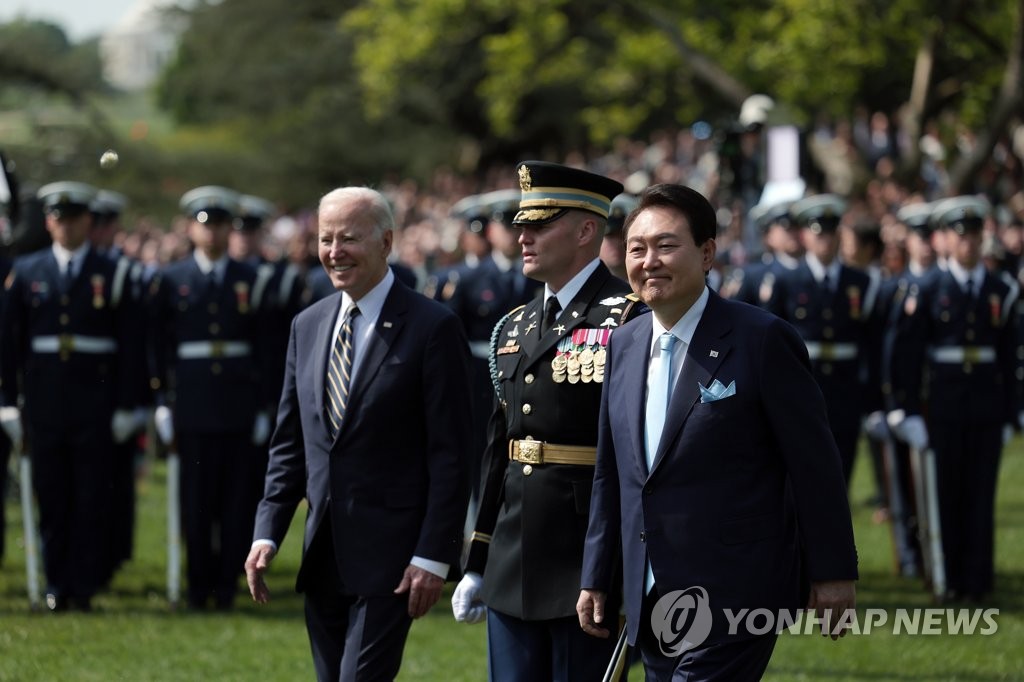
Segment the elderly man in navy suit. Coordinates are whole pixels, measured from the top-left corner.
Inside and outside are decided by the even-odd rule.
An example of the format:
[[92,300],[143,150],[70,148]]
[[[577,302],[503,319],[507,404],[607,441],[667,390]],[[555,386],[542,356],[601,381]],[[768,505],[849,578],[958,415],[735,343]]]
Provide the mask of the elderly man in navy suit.
[[395,223],[385,198],[369,188],[348,187],[324,195],[319,206],[319,257],[338,292],[300,313],[292,323],[284,381],[263,498],[257,512],[253,545],[245,565],[251,593],[258,603],[270,597],[263,576],[284,537],[298,503],[305,497],[309,506],[297,590],[306,594],[306,621],[319,680],[391,680],[397,675],[411,620],[424,615],[438,599],[449,568],[459,560],[467,497],[470,400],[468,346],[459,319],[442,305],[417,294],[396,279],[387,262]]
[[[578,611],[581,627],[594,636],[607,637],[616,615],[603,609],[621,545],[629,644],[639,646],[649,680],[758,680],[766,668],[778,633],[750,634],[741,626],[730,632],[726,609],[817,610],[833,637],[844,633],[842,614],[850,618],[855,605],[856,553],[842,470],[821,394],[810,371],[806,348],[791,325],[747,304],[723,300],[704,283],[715,256],[715,211],[701,194],[680,185],[656,185],[647,189],[626,223],[627,270],[632,287],[653,310],[615,331],[611,339],[606,368],[608,388],[602,396],[597,460]],[[673,630],[673,608],[694,605],[694,628],[685,633]]]

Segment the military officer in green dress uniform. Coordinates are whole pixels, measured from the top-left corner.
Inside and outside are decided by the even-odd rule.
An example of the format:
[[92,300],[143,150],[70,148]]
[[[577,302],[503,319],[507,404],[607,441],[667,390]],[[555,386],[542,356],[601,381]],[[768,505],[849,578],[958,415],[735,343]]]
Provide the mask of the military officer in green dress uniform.
[[524,275],[545,283],[544,295],[510,312],[495,328],[491,342],[491,366],[497,401],[489,426],[489,444],[484,454],[481,498],[464,576],[453,596],[453,611],[458,621],[488,623],[488,667],[490,680],[599,680],[611,656],[614,639],[600,641],[581,632],[575,613],[594,467],[599,405],[604,376],[605,347],[612,331],[633,314],[635,300],[626,283],[612,275],[598,258],[612,199],[623,190],[618,182],[585,171],[549,163],[528,161],[517,166],[522,195],[514,223],[520,228]]

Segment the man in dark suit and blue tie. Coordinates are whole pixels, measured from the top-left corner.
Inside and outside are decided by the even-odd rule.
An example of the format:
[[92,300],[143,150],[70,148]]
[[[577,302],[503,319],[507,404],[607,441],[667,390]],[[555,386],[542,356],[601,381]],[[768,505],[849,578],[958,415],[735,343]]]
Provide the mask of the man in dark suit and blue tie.
[[[581,627],[594,636],[607,637],[617,614],[605,611],[605,593],[611,589],[621,546],[629,644],[639,646],[649,680],[758,680],[768,664],[777,634],[754,635],[741,627],[731,634],[725,610],[751,609],[831,611],[832,624],[855,603],[856,553],[842,470],[821,394],[810,371],[806,348],[792,326],[753,306],[721,299],[704,281],[715,257],[716,212],[701,194],[677,184],[648,187],[626,222],[627,270],[632,287],[653,310],[615,331],[609,346],[599,425],[597,460],[578,611]],[[709,616],[670,656],[666,655],[664,607],[685,604],[689,598]]]
[[387,262],[395,222],[384,196],[368,188],[348,187],[324,195],[319,206],[319,258],[339,293],[321,300],[298,315],[292,323],[284,381],[263,498],[257,511],[253,545],[245,566],[254,600],[265,603],[270,595],[263,577],[302,498],[308,501],[303,556],[296,588],[306,596],[306,621],[318,680],[391,680],[397,675],[411,620],[425,614],[438,599],[449,568],[459,560],[467,495],[470,396],[467,342],[458,318],[443,306],[416,293],[396,280]]

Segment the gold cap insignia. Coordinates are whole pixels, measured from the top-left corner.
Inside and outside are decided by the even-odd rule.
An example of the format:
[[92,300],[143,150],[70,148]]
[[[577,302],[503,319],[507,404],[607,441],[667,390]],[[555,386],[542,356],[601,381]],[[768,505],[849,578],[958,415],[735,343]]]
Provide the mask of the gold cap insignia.
[[523,165],[518,168],[519,183],[521,190],[524,192],[530,191],[532,182],[529,166]]

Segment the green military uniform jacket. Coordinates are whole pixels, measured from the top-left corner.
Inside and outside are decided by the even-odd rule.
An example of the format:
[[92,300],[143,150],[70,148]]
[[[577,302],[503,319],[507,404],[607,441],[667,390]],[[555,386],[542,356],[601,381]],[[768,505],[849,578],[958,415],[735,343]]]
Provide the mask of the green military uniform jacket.
[[606,345],[609,332],[642,309],[624,281],[614,277],[602,263],[563,312],[554,328],[541,336],[542,296],[509,314],[496,328],[492,344],[492,376],[497,390],[495,408],[489,424],[488,445],[483,455],[481,501],[465,570],[483,574],[482,600],[492,609],[525,620],[542,620],[575,615],[594,469],[592,464],[532,463],[510,460],[510,441],[529,440],[555,445],[596,447],[599,409],[603,378],[603,359],[570,367],[561,361],[578,356],[583,347],[595,352]]

